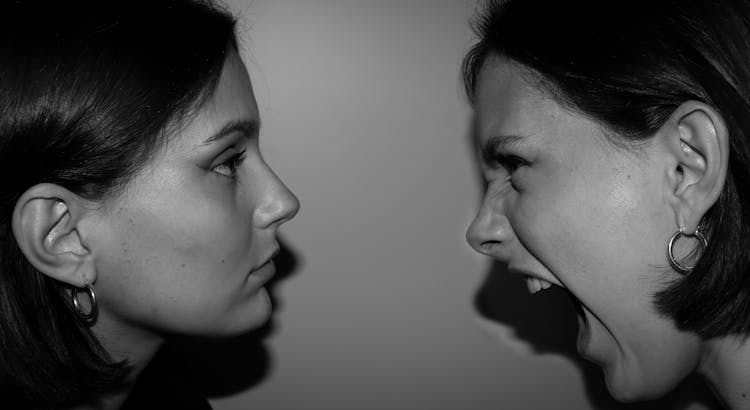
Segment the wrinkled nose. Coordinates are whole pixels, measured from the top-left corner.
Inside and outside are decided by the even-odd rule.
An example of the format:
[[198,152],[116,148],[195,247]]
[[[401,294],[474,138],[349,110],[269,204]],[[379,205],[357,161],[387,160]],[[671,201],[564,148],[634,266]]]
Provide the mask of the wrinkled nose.
[[282,224],[292,219],[299,211],[300,205],[298,198],[290,191],[276,175],[271,172],[271,181],[266,187],[266,191],[263,200],[255,210],[253,220],[256,227],[261,228],[267,228],[272,227],[277,228]]
[[485,199],[477,215],[467,230],[466,237],[469,244],[478,252],[500,260],[504,260],[508,258],[505,251],[507,245],[514,236],[513,231],[507,218],[498,206]]

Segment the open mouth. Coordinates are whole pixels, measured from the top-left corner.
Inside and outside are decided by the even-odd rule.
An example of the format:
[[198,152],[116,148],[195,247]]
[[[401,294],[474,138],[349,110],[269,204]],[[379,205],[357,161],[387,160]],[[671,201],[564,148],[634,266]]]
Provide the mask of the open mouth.
[[[511,269],[511,273],[520,274],[522,279],[526,282],[527,288],[530,295],[536,295],[543,293],[547,296],[536,296],[538,297],[553,298],[551,303],[560,303],[565,304],[567,299],[573,309],[566,306],[560,306],[560,318],[574,319],[568,323],[573,327],[577,321],[577,330],[573,331],[575,327],[569,328],[570,332],[566,329],[566,335],[575,336],[576,343],[575,347],[579,354],[586,359],[593,361],[589,357],[592,335],[589,320],[587,316],[583,302],[567,287],[556,281],[543,279],[540,274],[530,270],[515,269]],[[574,311],[576,319],[573,318]]]
[[531,275],[525,275],[526,282],[529,293],[533,295],[543,290],[549,289],[552,285],[551,283],[545,280],[530,276]]
[[567,289],[564,290],[568,296],[573,307],[576,312],[578,327],[576,346],[578,353],[585,359],[598,364],[599,362],[593,359],[588,353],[588,348],[591,342],[591,330],[589,326],[588,320],[584,312],[584,305],[572,292]]
[[527,288],[530,294],[534,295],[544,290],[551,289],[555,289],[562,290],[569,298],[578,316],[585,319],[583,304],[570,290],[565,287],[554,284],[544,279],[524,273],[523,276],[526,282]]
[[566,294],[567,294],[578,316],[585,319],[583,304],[569,289],[564,289]]

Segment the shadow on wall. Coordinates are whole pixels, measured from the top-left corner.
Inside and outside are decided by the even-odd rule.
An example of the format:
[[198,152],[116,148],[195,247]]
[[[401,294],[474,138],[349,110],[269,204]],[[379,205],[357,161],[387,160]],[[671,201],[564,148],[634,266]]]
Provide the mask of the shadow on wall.
[[584,377],[588,397],[592,407],[597,409],[618,410],[636,409],[641,410],[685,409],[694,403],[712,409],[722,408],[707,387],[697,376],[692,376],[686,380],[675,390],[668,395],[658,400],[631,404],[621,404],[612,399],[607,390],[601,369],[596,366],[581,359],[576,351],[577,329],[576,308],[566,292],[558,287],[554,287],[534,295],[529,294],[524,281],[520,276],[508,274],[505,265],[495,262],[475,295],[475,307],[483,317],[512,328],[516,337],[530,344],[538,354],[556,354],[566,356],[579,368]]
[[[273,365],[272,357],[264,343],[264,339],[274,333],[274,323],[273,318],[260,328],[234,338],[211,339],[197,338],[178,338],[170,340],[170,344],[180,355],[191,369],[198,386],[207,398],[217,398],[232,395],[249,389],[261,383],[268,375]],[[278,310],[282,303],[275,293],[276,286],[282,281],[293,275],[299,263],[299,258],[283,240],[279,240],[280,252],[274,260],[277,273],[265,286],[271,298],[274,309]]]

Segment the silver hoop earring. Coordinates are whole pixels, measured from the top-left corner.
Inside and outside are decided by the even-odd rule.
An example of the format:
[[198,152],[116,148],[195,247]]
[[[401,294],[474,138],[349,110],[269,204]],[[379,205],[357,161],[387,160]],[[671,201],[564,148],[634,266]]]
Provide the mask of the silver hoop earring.
[[688,234],[684,232],[684,228],[680,227],[680,229],[669,239],[667,252],[670,264],[675,270],[682,274],[689,274],[694,268],[694,266],[685,266],[678,262],[674,256],[673,247],[679,238],[684,236],[689,237],[694,237],[698,239],[703,247],[703,250],[707,248],[708,244],[707,240],[698,228],[693,234]]
[[[96,321],[98,314],[98,309],[95,292],[92,284],[86,283],[84,288],[73,287],[71,295],[73,305],[77,314],[88,326],[92,326]],[[84,312],[78,298],[79,291],[83,291],[87,293],[91,306],[89,312]]]

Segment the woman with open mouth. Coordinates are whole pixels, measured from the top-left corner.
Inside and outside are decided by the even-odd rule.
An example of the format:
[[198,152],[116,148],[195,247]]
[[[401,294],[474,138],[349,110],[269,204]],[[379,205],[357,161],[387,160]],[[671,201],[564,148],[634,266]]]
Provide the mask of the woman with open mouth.
[[506,264],[508,271],[525,279],[531,294],[556,285],[569,291],[579,308],[578,352],[602,367],[610,394],[622,401],[638,401],[665,395],[691,373],[700,373],[728,408],[750,408],[750,228],[750,4],[746,1],[575,1],[512,0],[491,3],[477,21],[478,42],[469,52],[464,63],[466,86],[475,110],[478,157],[487,186],[480,209],[466,236],[473,248]]

